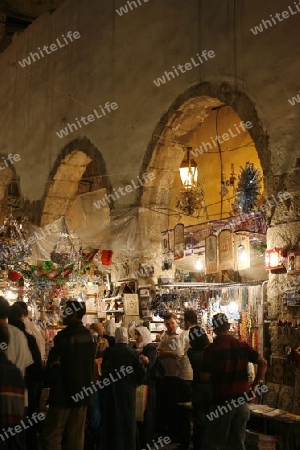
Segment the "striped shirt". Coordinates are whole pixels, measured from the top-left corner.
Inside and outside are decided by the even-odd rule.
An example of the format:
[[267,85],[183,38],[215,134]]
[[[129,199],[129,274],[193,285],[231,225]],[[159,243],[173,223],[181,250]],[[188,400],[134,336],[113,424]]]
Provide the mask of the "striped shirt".
[[23,418],[24,414],[24,396],[25,386],[23,378],[19,369],[14,364],[9,361],[4,353],[0,352],[0,419],[1,427],[4,428],[14,425],[18,425]]
[[236,399],[249,392],[248,371],[247,373],[248,362],[256,363],[259,355],[256,351],[245,342],[240,341],[230,335],[221,335],[216,337],[213,343],[208,346],[204,351],[203,368],[203,372],[210,373],[213,390],[214,399],[214,403],[218,404],[222,404],[227,400]]

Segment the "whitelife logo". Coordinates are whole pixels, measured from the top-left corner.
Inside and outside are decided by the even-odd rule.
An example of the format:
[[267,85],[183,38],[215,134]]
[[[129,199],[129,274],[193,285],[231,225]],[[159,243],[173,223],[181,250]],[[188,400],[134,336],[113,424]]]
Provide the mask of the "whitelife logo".
[[[38,241],[43,240],[52,233],[56,233],[60,232],[56,224],[51,224],[53,225],[47,225],[44,229],[40,228],[38,232],[34,231],[34,234],[27,239],[26,239],[25,243],[28,247]],[[0,262],[10,256],[15,255],[16,255],[23,250],[23,246],[18,243],[15,245],[10,247],[9,252],[6,250],[0,252]],[[47,231],[47,236],[46,234]]]
[[[218,148],[218,143],[223,144],[224,142],[236,137],[246,130],[247,129],[251,129],[253,126],[252,122],[248,121],[245,124],[242,120],[239,125],[234,124],[235,130],[232,130],[230,127],[227,131],[227,133],[223,133],[222,136],[216,135],[215,138],[211,136],[210,140],[211,138],[212,143],[209,142],[203,143],[199,146],[201,147],[196,148],[193,150],[191,152],[194,157],[198,156],[199,154],[203,154],[203,147],[206,153],[207,151],[208,153],[208,149],[213,149],[213,146]],[[234,134],[236,130],[237,134]]]
[[259,33],[261,33],[266,29],[273,26],[294,15],[300,12],[300,0],[298,3],[294,2],[295,8],[296,6],[296,11],[291,8],[293,7],[289,6],[288,7],[288,11],[284,11],[280,13],[276,13],[274,18],[272,14],[270,14],[270,16],[271,20],[267,19],[268,20],[262,20],[261,24],[256,26],[255,27],[250,29],[253,34],[256,35]]
[[2,434],[0,434],[0,439],[4,442],[12,436],[14,436],[19,433],[20,433],[24,430],[25,430],[38,423],[38,421],[41,421],[45,419],[45,415],[42,413],[38,413],[34,412],[30,418],[27,415],[27,424],[22,420],[19,425],[15,425],[14,427],[9,427],[6,429],[3,428]]
[[9,167],[9,165],[8,160],[12,166],[13,164],[14,166],[14,161],[16,162],[20,161],[21,158],[19,154],[10,154],[6,157],[2,157],[3,161],[4,167],[3,167],[0,162],[0,171],[5,169]]
[[[131,11],[132,11],[135,7],[135,9],[142,5],[141,0],[137,0],[135,1],[127,1],[127,5],[125,5],[116,10],[116,11],[119,16],[123,16],[123,14],[125,14],[129,12],[128,5]],[[150,0],[143,0],[144,3],[146,3]],[[132,5],[134,5],[134,8],[133,7]]]
[[124,188],[120,187],[116,190],[115,187],[113,190],[115,195],[111,194],[106,194],[104,198],[93,203],[96,208],[99,209],[106,206],[110,203],[115,201],[117,199],[116,198],[120,199],[120,194],[119,196],[118,192],[123,196],[133,191],[133,189],[137,189],[141,187],[145,184],[150,180],[152,180],[155,178],[155,174],[151,172],[152,173],[144,173],[142,176],[142,181],[137,175],[138,183],[139,184],[135,184],[136,180],[131,180],[131,184],[125,186]]
[[[95,118],[103,118],[102,114],[105,116],[106,112],[104,111],[104,107],[110,114],[111,110],[116,110],[118,107],[117,103],[113,102],[112,103],[108,102],[106,102],[103,109],[102,105],[98,105],[101,111],[103,113],[99,115],[95,108],[92,112],[96,115],[91,114],[87,116],[82,116],[78,121],[78,118],[75,118],[77,125],[74,123],[68,123],[66,127],[58,132],[56,132],[57,136],[61,139],[65,136],[68,136],[70,130],[70,133],[79,129],[78,128],[82,128],[80,121],[85,125],[87,125],[90,123],[95,121]],[[87,123],[86,121],[87,118]]]
[[166,84],[167,81],[172,81],[170,80],[175,78],[175,77],[185,73],[190,70],[201,65],[202,64],[210,58],[214,58],[216,56],[214,52],[215,51],[209,50],[211,51],[203,50],[200,57],[199,53],[198,52],[195,59],[191,57],[190,61],[192,62],[187,62],[184,66],[179,64],[177,67],[173,66],[173,71],[167,72],[166,70],[163,75],[155,80],[153,80],[153,83],[159,88],[162,84]]
[[57,37],[56,41],[49,46],[44,45],[43,49],[42,50],[39,46],[38,49],[38,53],[34,53],[30,52],[29,56],[21,61],[18,61],[22,68],[26,68],[26,65],[31,65],[31,63],[36,61],[36,57],[38,60],[42,58],[40,57],[45,57],[44,51],[46,54],[50,54],[55,51],[59,49],[57,48],[62,48],[69,44],[71,41],[72,43],[74,38],[76,40],[81,37],[79,32],[77,31],[73,32],[69,31],[66,38],[63,34],[62,38],[65,43],[65,44],[61,43],[59,39]]
[[[153,438],[153,444],[147,444],[146,443],[146,448],[140,449],[143,450],[159,450],[159,449],[164,447],[164,445],[167,445],[171,443],[171,441],[170,437],[167,436],[163,437],[161,436],[157,438],[156,441]],[[159,447],[158,445],[159,443]],[[152,446],[153,445],[153,448]]]
[[[131,366],[127,366],[125,367],[124,365],[120,367],[119,372],[117,368],[115,370],[117,378],[114,378],[114,376],[111,372],[108,377],[104,378],[101,380],[97,380],[96,385],[101,389],[109,385],[113,382],[113,383],[118,381],[129,374],[133,373],[133,367]],[[92,386],[93,387],[83,387],[83,390],[75,395],[76,396],[71,396],[73,400],[73,401],[77,402],[84,399],[85,395],[87,397],[97,391],[97,388],[94,383],[95,382],[91,382]]]
[[222,415],[227,413],[233,409],[231,405],[235,408],[239,408],[238,407],[255,398],[256,398],[257,394],[260,396],[268,391],[268,387],[265,385],[260,385],[262,386],[257,386],[255,391],[254,392],[251,388],[249,394],[253,396],[248,397],[248,393],[245,392],[242,396],[236,399],[232,399],[229,405],[229,401],[225,401],[226,405],[220,405],[213,411],[205,416],[211,421],[218,418]]
[[[295,96],[290,99],[288,99],[288,102],[292,105],[290,106],[295,106],[295,104],[299,104],[300,102],[300,94],[296,94],[298,95],[296,96]],[[298,92],[300,93],[300,91]]]

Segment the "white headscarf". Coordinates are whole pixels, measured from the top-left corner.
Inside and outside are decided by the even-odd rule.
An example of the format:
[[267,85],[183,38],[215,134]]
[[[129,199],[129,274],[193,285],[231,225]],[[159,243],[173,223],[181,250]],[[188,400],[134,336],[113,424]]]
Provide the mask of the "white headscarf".
[[111,319],[106,322],[105,323],[104,328],[105,326],[105,331],[108,336],[112,336],[113,337],[115,336],[116,328],[116,324],[114,319]]
[[120,327],[116,329],[115,334],[115,344],[122,343],[128,344],[128,332],[127,328],[123,327]]
[[135,330],[136,331],[141,334],[143,338],[142,342],[137,344],[138,347],[144,347],[150,343],[152,342],[151,335],[151,334],[148,328],[143,326],[138,326],[140,327],[136,327]]

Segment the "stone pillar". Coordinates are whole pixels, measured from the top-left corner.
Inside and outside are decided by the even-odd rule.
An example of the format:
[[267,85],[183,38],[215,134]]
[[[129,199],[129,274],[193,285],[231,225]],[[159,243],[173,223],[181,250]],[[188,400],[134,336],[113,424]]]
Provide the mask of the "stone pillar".
[[[281,176],[274,184],[274,196],[276,200],[282,199],[273,207],[269,207],[268,215],[269,217],[269,226],[267,234],[267,243],[268,249],[284,247],[287,251],[294,250],[300,250],[300,168],[298,164],[296,168]],[[294,323],[294,321],[299,319],[300,307],[288,307],[284,305],[283,298],[283,293],[285,289],[300,286],[300,273],[297,277],[289,275],[286,272],[278,274],[270,273],[267,292],[268,300],[268,315],[271,320],[270,326],[271,346],[272,357],[285,356],[286,354],[285,350],[287,346],[294,346],[299,329],[281,329],[276,326],[279,319]],[[279,192],[286,193],[280,196]]]

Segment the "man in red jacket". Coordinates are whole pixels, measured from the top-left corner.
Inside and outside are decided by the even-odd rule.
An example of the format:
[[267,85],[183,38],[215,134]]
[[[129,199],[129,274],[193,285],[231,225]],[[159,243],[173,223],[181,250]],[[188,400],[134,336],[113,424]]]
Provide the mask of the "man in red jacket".
[[253,384],[253,389],[257,386],[259,381],[264,378],[267,366],[267,362],[251,347],[246,342],[242,342],[232,336],[229,331],[230,325],[225,314],[220,313],[213,316],[212,322],[216,337],[213,343],[204,349],[203,368],[200,377],[203,382],[211,381],[213,392],[213,401],[210,408],[210,412],[207,416],[209,422],[208,433],[209,450],[245,450],[244,440],[245,442],[246,424],[250,416],[248,401],[255,397],[254,390],[250,390],[247,368],[249,361],[257,365],[257,372]]

